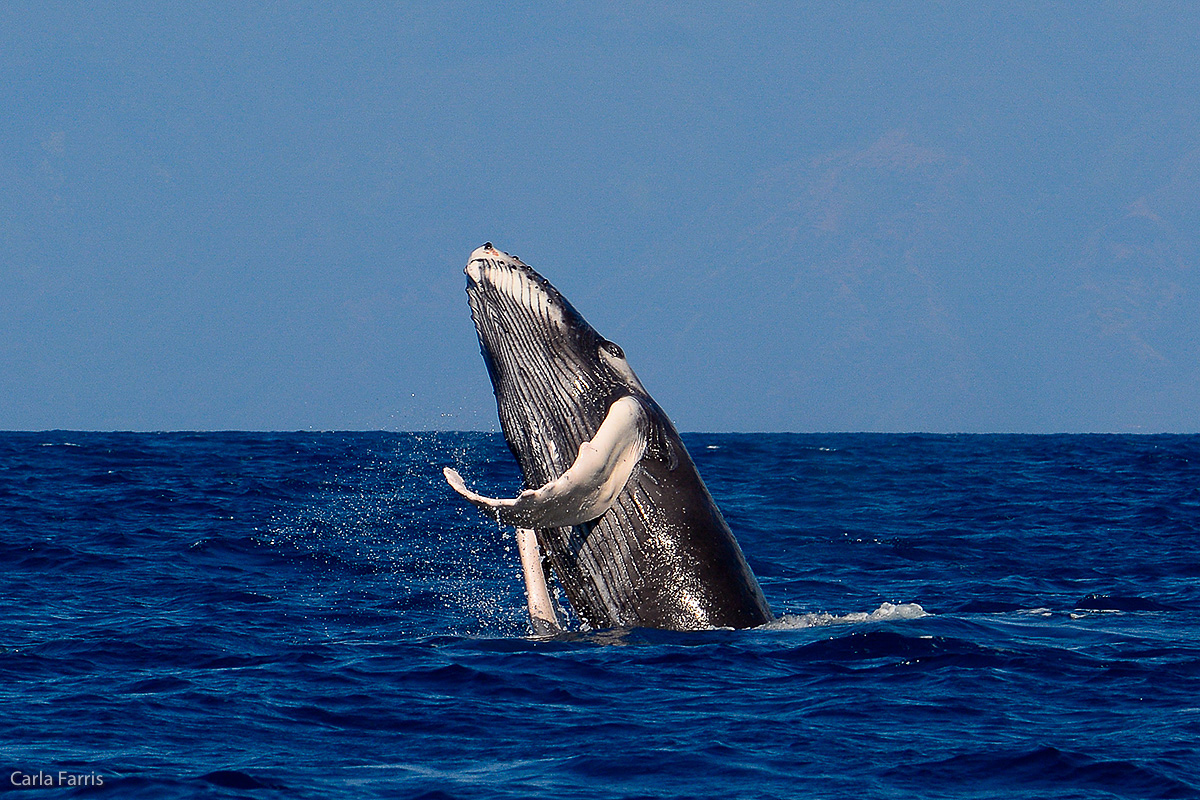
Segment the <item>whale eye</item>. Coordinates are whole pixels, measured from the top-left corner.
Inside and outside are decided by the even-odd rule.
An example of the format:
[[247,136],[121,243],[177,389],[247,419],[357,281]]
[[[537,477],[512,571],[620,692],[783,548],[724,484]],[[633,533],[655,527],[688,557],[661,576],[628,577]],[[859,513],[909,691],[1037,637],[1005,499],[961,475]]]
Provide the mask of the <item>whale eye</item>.
[[621,347],[612,342],[606,340],[601,346],[608,354],[615,358],[622,359],[626,358]]

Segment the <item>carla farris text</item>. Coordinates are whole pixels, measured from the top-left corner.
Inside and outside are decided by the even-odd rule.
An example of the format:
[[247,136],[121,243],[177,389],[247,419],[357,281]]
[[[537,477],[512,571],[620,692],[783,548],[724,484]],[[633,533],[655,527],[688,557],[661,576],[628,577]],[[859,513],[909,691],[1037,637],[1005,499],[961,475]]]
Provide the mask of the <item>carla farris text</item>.
[[61,771],[54,773],[40,770],[30,773],[17,770],[10,773],[10,782],[13,786],[30,788],[37,787],[82,787],[93,786],[98,787],[104,785],[104,776],[93,772],[84,774]]

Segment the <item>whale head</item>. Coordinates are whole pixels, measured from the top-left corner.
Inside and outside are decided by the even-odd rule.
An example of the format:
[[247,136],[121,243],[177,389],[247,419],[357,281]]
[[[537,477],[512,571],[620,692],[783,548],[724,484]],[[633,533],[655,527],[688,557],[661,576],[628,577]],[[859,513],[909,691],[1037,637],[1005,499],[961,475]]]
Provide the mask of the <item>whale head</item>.
[[578,446],[596,432],[613,400],[627,394],[650,400],[642,385],[630,367],[621,348],[598,333],[547,280],[518,258],[486,244],[473,251],[465,268],[468,297],[482,352],[492,381],[502,428],[530,486],[555,478],[571,464]]

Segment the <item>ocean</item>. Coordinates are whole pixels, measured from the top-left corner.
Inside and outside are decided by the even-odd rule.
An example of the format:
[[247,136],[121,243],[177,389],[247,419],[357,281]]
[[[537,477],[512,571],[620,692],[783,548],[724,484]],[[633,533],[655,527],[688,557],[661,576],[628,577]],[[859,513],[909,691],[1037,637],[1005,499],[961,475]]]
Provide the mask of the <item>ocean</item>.
[[679,633],[645,630],[574,631],[549,640],[531,637],[513,535],[456,497],[440,476],[453,466],[483,493],[512,496],[521,480],[501,436],[487,433],[93,433],[0,433],[0,788],[31,797],[211,798],[1192,798],[1200,789],[1200,436],[800,434],[690,434],[684,439],[780,619],[759,630]]

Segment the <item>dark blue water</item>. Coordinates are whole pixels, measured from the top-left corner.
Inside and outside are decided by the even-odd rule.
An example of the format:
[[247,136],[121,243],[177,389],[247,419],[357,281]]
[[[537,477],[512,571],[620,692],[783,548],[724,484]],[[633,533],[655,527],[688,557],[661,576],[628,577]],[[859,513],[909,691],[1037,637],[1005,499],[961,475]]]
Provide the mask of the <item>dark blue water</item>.
[[648,631],[577,632],[555,640],[530,640],[512,536],[451,495],[439,472],[453,465],[484,491],[507,494],[519,486],[515,466],[499,436],[480,434],[118,434],[0,433],[0,789],[24,782],[30,796],[325,798],[629,797],[1012,798],[1200,797],[1200,436],[695,435],[684,438],[782,619],[769,629],[680,634]]

